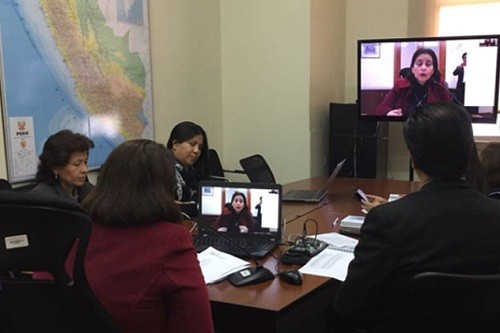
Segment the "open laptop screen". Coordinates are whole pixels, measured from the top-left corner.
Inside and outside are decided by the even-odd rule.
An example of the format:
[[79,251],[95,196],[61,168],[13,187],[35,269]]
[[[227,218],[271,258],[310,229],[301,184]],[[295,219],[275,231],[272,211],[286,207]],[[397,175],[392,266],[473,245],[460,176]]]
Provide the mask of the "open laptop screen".
[[262,235],[275,235],[281,233],[281,185],[277,184],[251,183],[240,183],[213,181],[201,181],[199,188],[199,210],[201,219],[219,231],[231,233],[240,233]]

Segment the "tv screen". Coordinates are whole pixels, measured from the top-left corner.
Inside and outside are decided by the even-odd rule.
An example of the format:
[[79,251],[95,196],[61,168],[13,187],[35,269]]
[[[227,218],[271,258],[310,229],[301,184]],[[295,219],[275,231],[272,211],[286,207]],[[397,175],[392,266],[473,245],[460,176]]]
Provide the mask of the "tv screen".
[[450,101],[464,106],[469,112],[474,123],[495,123],[498,111],[499,73],[499,56],[498,47],[500,35],[484,35],[480,36],[463,36],[416,38],[358,40],[358,110],[360,120],[404,121],[418,106],[437,101]]

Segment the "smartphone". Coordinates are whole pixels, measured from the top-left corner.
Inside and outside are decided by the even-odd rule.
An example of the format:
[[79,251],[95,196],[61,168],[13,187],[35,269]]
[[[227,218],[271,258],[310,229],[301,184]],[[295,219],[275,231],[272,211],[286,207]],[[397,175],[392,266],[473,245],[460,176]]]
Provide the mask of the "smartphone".
[[355,197],[360,201],[369,201],[368,197],[366,195],[361,189],[357,189],[355,193]]

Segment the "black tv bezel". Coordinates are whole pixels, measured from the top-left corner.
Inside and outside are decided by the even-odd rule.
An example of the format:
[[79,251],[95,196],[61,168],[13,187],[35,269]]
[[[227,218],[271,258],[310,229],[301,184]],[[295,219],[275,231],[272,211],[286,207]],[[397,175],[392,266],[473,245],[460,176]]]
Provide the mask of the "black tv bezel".
[[498,103],[500,84],[500,34],[485,34],[483,35],[441,36],[437,37],[415,37],[393,38],[360,39],[357,42],[357,68],[358,72],[357,79],[357,111],[359,120],[374,121],[405,122],[407,118],[406,116],[394,117],[394,116],[362,114],[361,95],[361,82],[362,74],[361,70],[362,52],[361,45],[365,43],[395,43],[414,42],[437,41],[463,40],[484,39],[488,39],[497,38],[497,55],[495,89],[495,97],[493,108],[495,111],[493,117],[485,119],[472,118],[472,123],[488,124],[492,124],[496,123],[499,111],[498,107]]

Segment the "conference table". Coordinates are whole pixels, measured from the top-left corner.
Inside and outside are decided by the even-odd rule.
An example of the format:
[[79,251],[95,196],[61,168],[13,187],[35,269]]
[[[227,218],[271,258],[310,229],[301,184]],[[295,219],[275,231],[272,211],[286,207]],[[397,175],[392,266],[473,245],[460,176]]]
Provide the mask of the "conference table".
[[[226,281],[215,284],[208,285],[215,327],[218,333],[235,332],[271,333],[280,332],[292,333],[305,331],[318,333],[326,332],[325,311],[331,301],[341,281],[326,277],[304,274],[302,286],[292,285],[282,281],[278,277],[268,282],[236,288]],[[274,250],[271,254],[259,262],[274,273],[295,266],[277,265],[277,259],[282,251],[286,249],[287,240],[293,240],[295,236],[302,233],[305,220],[314,220],[317,224],[319,233],[338,231],[338,224],[332,225],[335,219],[341,219],[348,215],[363,215],[359,202],[354,196],[355,189],[360,188],[366,193],[379,195],[387,198],[391,194],[407,194],[418,190],[420,185],[415,182],[380,179],[344,178],[336,178],[328,190],[327,196],[319,203],[283,203],[282,217],[284,221],[283,230],[284,237],[282,246]],[[283,185],[283,192],[292,189],[323,189],[327,177],[316,177]],[[316,232],[316,224],[307,222],[305,227],[309,236]]]

